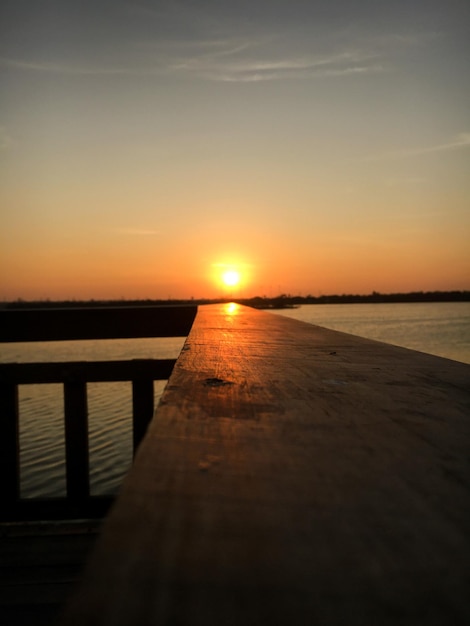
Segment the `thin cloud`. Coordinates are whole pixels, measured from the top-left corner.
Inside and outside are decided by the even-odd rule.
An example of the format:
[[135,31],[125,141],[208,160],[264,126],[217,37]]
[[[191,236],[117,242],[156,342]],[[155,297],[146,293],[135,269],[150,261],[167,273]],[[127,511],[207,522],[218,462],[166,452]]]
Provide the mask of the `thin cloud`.
[[459,133],[453,140],[447,143],[437,145],[425,148],[414,150],[409,151],[409,155],[418,154],[422,154],[434,152],[448,151],[451,150],[468,147],[470,146],[470,132]]
[[375,64],[376,65],[347,67],[343,68],[303,71],[290,71],[286,70],[278,71],[257,71],[238,73],[217,74],[207,75],[213,80],[218,80],[226,82],[250,82],[271,81],[285,79],[315,78],[330,77],[337,77],[376,73],[386,71],[383,66]]
[[282,71],[299,70],[309,69],[324,62],[316,62],[306,59],[281,59],[283,60],[271,61],[257,61],[233,66],[233,71],[246,72]]
[[113,67],[87,67],[61,64],[45,62],[25,61],[4,58],[0,60],[0,66],[21,70],[46,73],[79,76],[124,75],[144,75],[162,73],[156,68],[135,68]]
[[219,57],[233,55],[259,44],[261,42],[250,41],[243,39],[231,37],[227,38],[205,38],[192,40],[176,39],[166,39],[162,37],[156,40],[134,41],[133,46],[146,52],[162,54],[184,55],[191,59],[193,55],[199,57]]
[[198,67],[194,62],[193,68],[197,69],[208,78],[215,81],[232,82],[252,82],[269,81],[285,79],[311,79],[331,76],[336,77],[359,74],[383,72],[387,69],[381,64],[370,62],[376,55],[348,51],[331,55],[306,57],[271,59],[255,59],[222,64],[214,63],[210,64],[200,63]]
[[435,153],[452,151],[467,148],[470,146],[470,132],[464,132],[457,135],[449,141],[444,143],[421,147],[407,149],[387,152],[380,154],[367,156],[360,160],[364,161],[370,161],[392,159],[407,158],[422,155]]
[[[228,58],[219,63],[208,55],[204,59],[192,58],[192,68],[211,80],[229,82],[255,82],[288,79],[313,79],[327,77],[345,77],[357,75],[374,74],[389,72],[394,70],[393,59],[398,52],[419,45],[424,45],[437,36],[435,33],[407,34],[396,33],[380,38],[370,38],[366,41],[357,38],[337,45],[346,49],[328,54],[312,54],[310,50],[305,54],[291,57],[287,54],[279,58],[274,58],[273,53],[277,48],[275,36],[265,41],[266,46],[257,46],[267,50],[264,59],[258,51],[247,49],[247,58],[236,61]],[[284,46],[286,54],[289,46]]]
[[265,36],[254,39],[230,37],[196,39],[191,41],[179,39],[133,42],[125,65],[118,61],[108,67],[95,62],[93,66],[76,63],[50,62],[38,60],[0,59],[1,66],[23,71],[79,76],[196,76],[203,80],[244,83],[288,79],[313,79],[319,77],[336,77],[384,71],[384,67],[377,63],[377,54],[371,51],[349,50],[326,54],[311,53],[290,56],[287,52],[279,54],[275,36]]
[[284,70],[303,70],[314,69],[320,67],[334,65],[341,65],[345,63],[352,63],[362,61],[369,59],[374,55],[348,51],[329,55],[317,56],[309,56],[293,58],[285,58],[276,60],[258,61],[253,61],[243,64],[233,65],[233,70],[244,71]]
[[377,64],[371,64],[373,65],[355,66],[350,67],[335,69],[330,69],[317,72],[315,75],[320,77],[335,77],[357,75],[361,74],[365,74],[380,73],[388,71],[383,65]]
[[[339,44],[344,49],[326,54],[312,52],[310,42],[293,42],[272,34],[266,33],[255,38],[204,36],[188,40],[170,37],[153,40],[128,42],[130,47],[124,65],[121,59],[108,66],[96,62],[92,66],[57,62],[33,61],[14,59],[0,59],[0,65],[20,70],[79,76],[182,76],[197,77],[204,80],[239,83],[250,83],[288,79],[309,80],[326,77],[337,78],[387,72],[391,69],[390,61],[385,61],[388,55],[384,41],[380,46],[374,40]],[[412,44],[408,40],[403,41],[398,35],[388,42],[388,53],[399,40],[403,48]]]

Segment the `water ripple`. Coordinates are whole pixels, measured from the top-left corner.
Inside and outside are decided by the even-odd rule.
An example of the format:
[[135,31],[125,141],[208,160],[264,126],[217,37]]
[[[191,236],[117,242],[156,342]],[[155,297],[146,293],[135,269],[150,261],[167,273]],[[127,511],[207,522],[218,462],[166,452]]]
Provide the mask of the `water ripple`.
[[[56,384],[19,386],[20,431],[20,482],[21,496],[25,498],[50,497],[64,497],[66,488],[65,471],[64,406],[62,385]],[[132,462],[132,395],[131,382],[88,384],[90,479],[90,490],[93,495],[115,494]],[[82,359],[87,360],[106,360],[140,358],[176,358],[184,342],[181,338],[152,339],[21,344],[10,344],[2,347],[1,361],[6,362],[50,362]],[[166,381],[154,381],[155,405],[161,396]]]

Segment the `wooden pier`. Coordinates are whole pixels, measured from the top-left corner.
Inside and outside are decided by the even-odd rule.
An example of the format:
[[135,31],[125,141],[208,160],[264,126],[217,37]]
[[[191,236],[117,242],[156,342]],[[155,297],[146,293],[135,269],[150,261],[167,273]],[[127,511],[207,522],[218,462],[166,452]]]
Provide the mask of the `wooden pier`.
[[237,305],[201,306],[160,403],[90,557],[83,576],[62,614],[62,625],[150,626],[154,624],[204,626],[226,625],[425,626],[469,624],[470,505],[469,500],[470,366],[345,334]]
[[[177,359],[132,359],[121,361],[66,362],[44,363],[0,363],[0,490],[3,505],[0,511],[0,521],[8,521],[104,517],[113,498],[91,496],[89,480],[88,410],[87,383],[94,382],[130,381],[132,385],[132,418],[134,451],[138,446],[154,413],[154,380],[168,380]],[[116,307],[0,310],[0,343],[74,340],[187,336],[197,311],[195,306],[143,306],[139,307]],[[59,383],[63,384],[66,475],[66,497],[50,499],[22,499],[20,495],[20,454],[18,386],[26,384],[46,384]]]
[[58,617],[66,601],[80,579],[84,564],[97,538],[101,525],[100,520],[76,520],[70,521],[4,523],[0,525],[0,625],[5,626],[52,626],[57,623]]
[[[131,359],[126,361],[34,363],[0,363],[0,626],[49,626],[57,621],[59,611],[79,577],[85,561],[97,537],[101,523],[114,498],[107,496],[90,496],[89,471],[87,382],[131,381],[133,394],[132,418],[134,450],[138,446],[154,413],[153,380],[169,379],[176,359]],[[147,337],[188,336],[197,308],[192,306],[140,306],[4,310],[0,310],[0,343]],[[47,499],[38,498],[22,499],[20,492],[20,460],[18,386],[24,384],[43,384],[62,383],[64,395],[64,419],[66,463],[66,497]]]

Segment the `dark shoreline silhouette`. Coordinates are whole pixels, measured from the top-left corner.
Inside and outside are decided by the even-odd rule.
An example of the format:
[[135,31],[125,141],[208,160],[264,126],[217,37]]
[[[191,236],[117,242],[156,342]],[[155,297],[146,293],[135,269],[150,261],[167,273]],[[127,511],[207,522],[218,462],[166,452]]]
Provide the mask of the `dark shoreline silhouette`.
[[470,291],[436,291],[382,294],[374,291],[370,294],[361,295],[357,294],[325,295],[315,296],[309,295],[305,296],[286,294],[281,294],[275,297],[257,296],[250,298],[218,298],[212,299],[202,298],[180,299],[124,299],[110,300],[106,299],[76,300],[46,300],[28,301],[20,298],[15,301],[0,303],[0,308],[7,309],[38,308],[98,307],[119,306],[154,306],[198,304],[207,304],[225,302],[236,302],[257,308],[268,309],[277,309],[297,307],[304,304],[347,304],[370,303],[407,303],[430,302],[470,302]]

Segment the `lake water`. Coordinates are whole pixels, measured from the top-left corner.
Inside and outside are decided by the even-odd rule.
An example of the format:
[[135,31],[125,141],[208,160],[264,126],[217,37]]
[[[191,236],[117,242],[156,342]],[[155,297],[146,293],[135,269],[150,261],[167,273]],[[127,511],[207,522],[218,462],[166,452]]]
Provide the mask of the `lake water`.
[[[65,458],[62,385],[58,384],[19,385],[20,435],[20,458],[21,492],[23,498],[65,496]],[[91,383],[87,384],[89,416],[90,482],[92,495],[114,494],[132,462],[132,387],[130,382],[112,383]],[[42,362],[115,360],[141,358],[176,358],[183,347],[184,338],[151,338],[114,340],[49,342],[6,344],[0,345],[0,362]],[[163,392],[165,381],[155,381],[154,386],[156,404]]]
[[[365,304],[305,305],[298,308],[281,310],[276,313],[311,323],[464,362],[470,364],[470,303],[409,303],[403,304]],[[65,495],[65,462],[62,391],[60,385],[20,385],[20,444],[21,492],[23,497],[49,497]],[[132,460],[131,425],[131,383],[94,383],[88,385],[90,436],[91,491],[94,495],[115,493]],[[7,344],[0,347],[0,360],[4,362],[42,362],[76,360],[108,360],[142,358],[176,358],[185,342],[182,338],[55,342],[28,344]],[[155,381],[155,394],[157,403],[166,383],[162,381]]]
[[303,305],[295,309],[284,309],[275,312],[289,317],[333,329],[451,359],[470,364],[470,302],[458,302],[454,303],[423,303],[339,304]]

